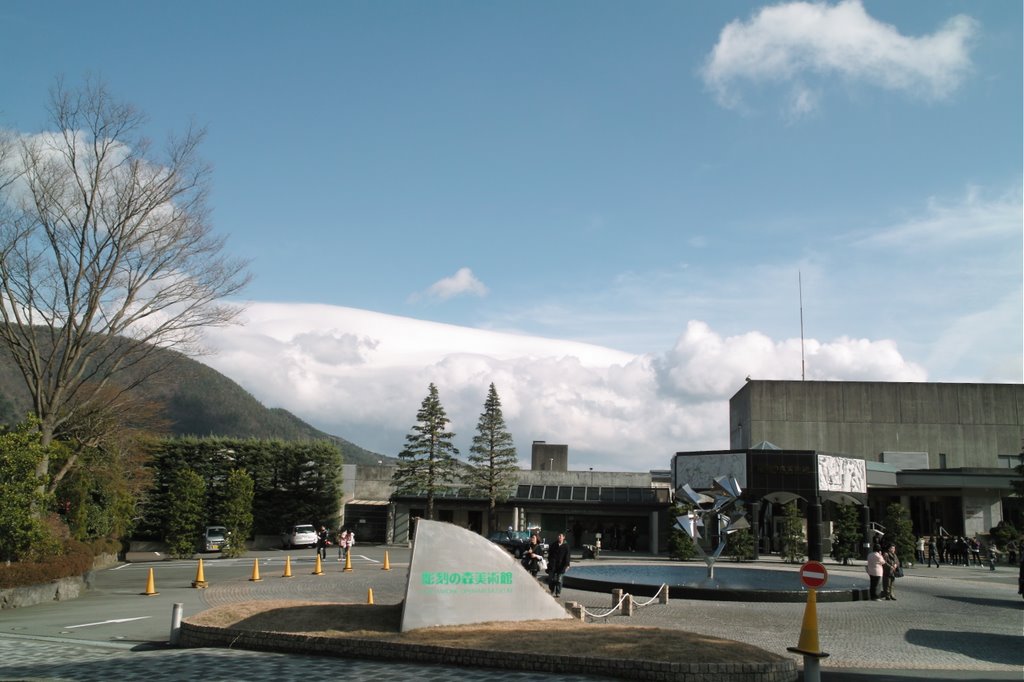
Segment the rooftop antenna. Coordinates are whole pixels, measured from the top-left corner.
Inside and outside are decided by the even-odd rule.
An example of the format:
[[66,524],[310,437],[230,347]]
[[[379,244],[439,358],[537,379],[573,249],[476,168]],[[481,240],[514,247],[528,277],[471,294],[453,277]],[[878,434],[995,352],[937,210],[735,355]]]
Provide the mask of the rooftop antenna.
[[800,318],[801,351],[801,380],[805,381],[804,338],[804,325],[803,316],[802,293],[802,274],[798,269],[798,286],[799,296]]

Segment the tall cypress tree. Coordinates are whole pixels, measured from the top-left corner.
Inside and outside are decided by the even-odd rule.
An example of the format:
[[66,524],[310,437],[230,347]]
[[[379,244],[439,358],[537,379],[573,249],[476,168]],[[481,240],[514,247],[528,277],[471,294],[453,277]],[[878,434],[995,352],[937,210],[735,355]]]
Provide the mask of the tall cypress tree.
[[433,521],[435,496],[454,481],[458,462],[456,458],[458,451],[451,441],[455,434],[446,430],[449,420],[440,402],[436,386],[431,382],[427,396],[423,401],[417,415],[417,422],[406,437],[406,447],[399,455],[399,462],[391,480],[398,494],[424,494],[426,498],[426,518]]
[[483,411],[480,415],[469,458],[471,465],[466,475],[466,482],[474,492],[487,498],[489,502],[488,515],[488,526],[491,531],[497,529],[497,502],[507,499],[518,479],[518,459],[513,439],[507,428],[502,413],[500,400],[494,384],[491,382]]

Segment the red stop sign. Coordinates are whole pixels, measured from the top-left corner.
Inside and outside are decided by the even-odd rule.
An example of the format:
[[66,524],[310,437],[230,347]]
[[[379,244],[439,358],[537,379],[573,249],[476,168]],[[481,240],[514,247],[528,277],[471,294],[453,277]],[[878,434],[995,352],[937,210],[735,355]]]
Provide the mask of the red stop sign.
[[821,563],[816,561],[808,561],[800,567],[800,577],[803,584],[809,588],[819,588],[827,584],[828,574],[826,567]]

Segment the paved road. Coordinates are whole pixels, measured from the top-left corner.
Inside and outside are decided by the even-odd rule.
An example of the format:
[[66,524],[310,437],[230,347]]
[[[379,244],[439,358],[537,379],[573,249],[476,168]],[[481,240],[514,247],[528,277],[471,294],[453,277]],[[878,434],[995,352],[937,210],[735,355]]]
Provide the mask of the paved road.
[[[251,581],[254,558],[204,561],[208,590],[191,589],[196,570],[195,561],[128,564],[96,574],[95,588],[78,600],[0,612],[0,679],[78,680],[139,679],[291,679],[340,671],[354,682],[419,678],[463,681],[536,679],[536,674],[404,665],[228,650],[181,650],[166,648],[173,605],[182,602],[186,616],[218,604],[257,599],[305,599],[319,601],[364,602],[373,588],[375,604],[394,604],[402,600],[409,553],[405,548],[387,548],[391,571],[382,571],[385,548],[364,546],[355,554],[351,573],[333,557],[324,564],[325,575],[312,576],[312,551],[291,553],[293,578],[283,579],[284,552],[257,552],[261,581]],[[940,569],[911,569],[897,587],[897,602],[818,603],[819,638],[822,650],[831,654],[822,663],[822,679],[828,682],[879,682],[914,679],[1024,680],[1024,601],[1016,592],[1016,573],[1004,566],[994,573],[985,568],[944,567]],[[780,653],[798,643],[804,605],[673,600],[667,605],[653,604],[636,610],[630,619],[614,613],[594,622],[672,627],[753,644]],[[582,603],[590,613],[600,615],[610,610],[611,595],[565,590],[564,598]],[[831,572],[863,576],[863,566],[842,567],[829,563]],[[141,596],[153,567],[158,596]],[[797,570],[768,559],[752,565],[771,570]],[[601,560],[658,561],[632,555]],[[560,676],[567,680],[595,679]]]

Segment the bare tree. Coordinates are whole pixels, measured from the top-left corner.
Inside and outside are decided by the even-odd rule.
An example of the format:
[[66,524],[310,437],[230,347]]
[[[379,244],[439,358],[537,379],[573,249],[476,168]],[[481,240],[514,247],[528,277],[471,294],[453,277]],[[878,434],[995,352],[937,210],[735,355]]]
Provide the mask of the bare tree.
[[[31,137],[8,134],[0,142],[0,344],[11,353],[29,388],[44,447],[80,414],[94,414],[101,405],[116,400],[163,367],[151,357],[161,347],[196,353],[202,327],[232,323],[241,310],[225,302],[248,282],[247,264],[223,255],[223,239],[212,234],[206,203],[210,170],[196,155],[205,131],[188,129],[181,137],[171,137],[160,155],[140,132],[146,118],[130,105],[116,101],[101,82],[88,81],[78,90],[67,90],[59,80],[51,93],[49,130]],[[41,479],[49,474],[48,458],[36,470]]]

